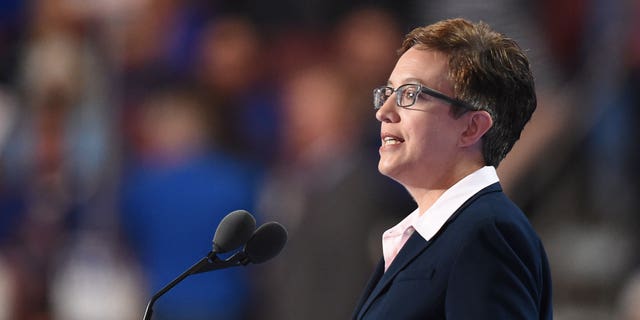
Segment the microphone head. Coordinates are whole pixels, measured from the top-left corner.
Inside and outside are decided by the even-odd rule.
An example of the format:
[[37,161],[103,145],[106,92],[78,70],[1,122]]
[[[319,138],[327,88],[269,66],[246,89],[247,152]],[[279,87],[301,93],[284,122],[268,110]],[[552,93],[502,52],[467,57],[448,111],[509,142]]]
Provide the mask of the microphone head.
[[283,248],[287,240],[287,231],[281,224],[272,221],[264,224],[258,228],[246,244],[244,250],[250,263],[257,264],[264,262],[278,255]]
[[224,217],[218,226],[214,235],[213,242],[213,251],[216,253],[224,253],[236,249],[249,241],[253,234],[256,228],[256,220],[250,213],[244,210],[237,210],[230,213]]

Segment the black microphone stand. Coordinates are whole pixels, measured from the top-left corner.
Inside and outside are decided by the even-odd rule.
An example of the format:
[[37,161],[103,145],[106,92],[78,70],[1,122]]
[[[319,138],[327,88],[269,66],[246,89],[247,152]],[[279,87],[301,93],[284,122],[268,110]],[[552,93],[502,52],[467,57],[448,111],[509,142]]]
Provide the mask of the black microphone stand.
[[153,306],[158,299],[168,291],[187,277],[194,274],[241,265],[245,265],[249,262],[244,252],[239,252],[225,260],[220,260],[213,250],[204,257],[156,293],[152,297],[147,305],[144,315],[143,320],[150,320],[153,312]]

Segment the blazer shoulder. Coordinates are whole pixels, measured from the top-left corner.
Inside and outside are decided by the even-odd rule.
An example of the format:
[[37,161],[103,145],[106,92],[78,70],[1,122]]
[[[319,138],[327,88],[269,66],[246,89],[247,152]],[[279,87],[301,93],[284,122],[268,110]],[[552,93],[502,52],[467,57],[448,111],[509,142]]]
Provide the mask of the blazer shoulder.
[[518,248],[526,248],[530,251],[535,252],[543,251],[541,240],[524,212],[503,193],[501,187],[497,183],[480,191],[459,208],[449,221],[445,229],[452,229],[446,234],[456,237],[461,243],[478,240],[473,238],[480,234],[491,235],[502,238]]
[[[447,288],[447,305],[452,302],[467,301],[469,297],[489,296],[502,298],[493,300],[485,300],[465,310],[459,310],[455,308],[447,308],[453,317],[460,316],[459,312],[471,312],[460,317],[466,318],[470,314],[483,314],[489,308],[511,315],[505,318],[519,319],[548,318],[551,314],[551,276],[545,250],[541,240],[523,212],[502,192],[491,192],[478,197],[461,210],[441,239],[452,255]],[[511,307],[505,309],[506,304]]]
[[498,182],[478,192],[463,204],[452,216],[449,220],[459,220],[462,222],[478,224],[482,221],[493,221],[497,223],[516,223],[525,225],[531,227],[529,220],[521,209],[510,199],[506,195],[502,190]]

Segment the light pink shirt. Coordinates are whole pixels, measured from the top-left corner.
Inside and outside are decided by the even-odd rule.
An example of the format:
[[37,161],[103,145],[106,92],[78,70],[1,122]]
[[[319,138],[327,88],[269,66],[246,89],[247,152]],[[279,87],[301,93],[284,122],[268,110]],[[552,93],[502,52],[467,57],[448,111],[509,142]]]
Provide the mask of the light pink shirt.
[[478,192],[486,187],[499,181],[495,168],[491,166],[486,166],[470,174],[459,181],[444,192],[428,210],[422,214],[416,209],[398,224],[390,229],[384,232],[382,238],[383,254],[385,262],[385,271],[386,271],[400,250],[415,230],[428,242],[441,228],[451,216],[461,205]]

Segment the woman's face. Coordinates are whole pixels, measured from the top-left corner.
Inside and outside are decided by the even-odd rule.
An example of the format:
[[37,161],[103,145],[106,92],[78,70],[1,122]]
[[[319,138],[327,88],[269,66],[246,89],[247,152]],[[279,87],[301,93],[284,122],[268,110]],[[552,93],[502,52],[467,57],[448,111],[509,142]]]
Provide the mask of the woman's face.
[[[406,187],[439,188],[448,179],[447,175],[458,157],[458,144],[459,136],[464,129],[464,123],[452,115],[451,107],[448,103],[425,94],[420,94],[415,104],[409,108],[397,107],[395,92],[376,113],[376,117],[381,123],[381,139],[379,171],[399,182]],[[401,56],[391,74],[387,85],[395,89],[404,84],[421,84],[453,97],[453,86],[447,76],[448,72],[447,57],[441,52],[411,48]]]

